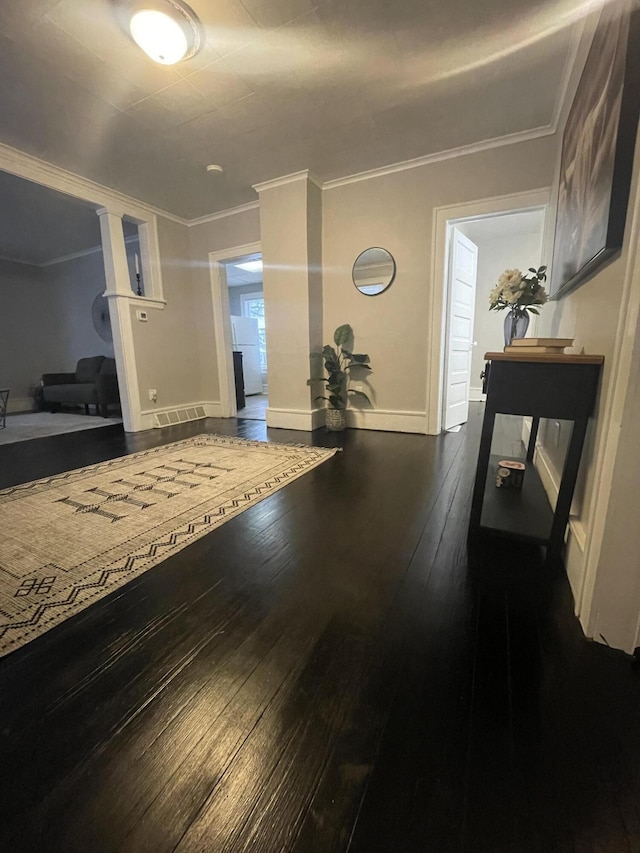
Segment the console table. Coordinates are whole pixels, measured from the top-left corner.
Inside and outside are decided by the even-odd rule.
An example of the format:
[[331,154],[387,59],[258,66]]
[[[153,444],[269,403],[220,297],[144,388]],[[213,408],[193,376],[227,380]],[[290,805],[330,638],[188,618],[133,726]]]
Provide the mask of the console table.
[[[548,556],[559,556],[562,548],[589,417],[594,409],[604,356],[529,354],[491,352],[484,354],[487,362],[485,381],[487,395],[470,517],[469,542],[474,544],[481,530],[546,546]],[[521,490],[497,488],[493,476],[487,477],[488,471],[494,472],[503,455],[491,456],[491,445],[496,414],[532,416],[531,433],[526,455],[524,482]],[[573,421],[573,429],[564,464],[555,511],[551,510],[547,497],[533,462],[533,458],[540,417]]]
[[6,424],[6,415],[10,390],[9,388],[0,389],[0,429],[5,428]]

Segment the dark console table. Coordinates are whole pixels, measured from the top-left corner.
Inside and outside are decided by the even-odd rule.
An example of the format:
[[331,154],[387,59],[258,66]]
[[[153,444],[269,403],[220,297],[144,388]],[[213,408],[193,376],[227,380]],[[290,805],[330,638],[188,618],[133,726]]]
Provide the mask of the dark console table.
[[[475,543],[481,530],[546,546],[548,556],[559,556],[562,548],[589,417],[594,411],[601,368],[604,360],[603,356],[494,353],[485,353],[487,363],[485,381],[487,395],[472,503],[469,530],[469,543]],[[496,488],[494,474],[501,456],[491,457],[491,447],[495,416],[499,414],[532,416],[532,428],[525,461],[524,483],[521,490]],[[572,435],[565,459],[555,512],[551,508],[533,461],[535,445],[540,417],[573,421]]]

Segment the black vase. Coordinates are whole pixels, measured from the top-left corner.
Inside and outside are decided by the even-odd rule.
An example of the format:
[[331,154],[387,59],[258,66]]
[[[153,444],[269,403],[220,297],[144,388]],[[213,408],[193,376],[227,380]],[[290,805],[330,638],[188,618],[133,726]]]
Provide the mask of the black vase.
[[505,315],[504,328],[504,336],[505,346],[509,346],[514,338],[524,338],[529,325],[530,319],[528,312],[517,309],[512,309]]

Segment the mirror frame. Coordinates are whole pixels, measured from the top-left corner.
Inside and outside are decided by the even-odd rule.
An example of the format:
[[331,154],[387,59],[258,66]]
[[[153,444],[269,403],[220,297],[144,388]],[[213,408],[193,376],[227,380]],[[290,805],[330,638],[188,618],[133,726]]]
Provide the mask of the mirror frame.
[[[394,256],[385,248],[378,246],[371,246],[359,253],[354,262],[352,268],[352,281],[358,292],[367,297],[373,297],[381,295],[388,290],[393,283],[395,279],[397,271],[397,265]],[[393,269],[389,281],[381,290],[376,293],[366,293],[361,290],[355,279],[355,275],[356,265],[362,256],[373,249],[376,249],[387,254],[392,264]]]

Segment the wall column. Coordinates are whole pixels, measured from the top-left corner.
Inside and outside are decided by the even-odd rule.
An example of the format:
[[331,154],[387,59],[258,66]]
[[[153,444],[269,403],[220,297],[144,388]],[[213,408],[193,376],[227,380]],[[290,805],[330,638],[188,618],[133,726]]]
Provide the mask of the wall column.
[[107,288],[105,294],[108,300],[124,428],[128,432],[141,431],[142,422],[138,381],[129,302],[133,294],[130,283],[122,220],[120,216],[103,208],[97,211],[100,223]]
[[260,198],[261,241],[262,245],[269,391],[268,426],[311,431],[322,423],[323,411],[312,399],[312,390],[306,384],[310,374],[309,352],[322,349],[322,191],[306,171],[255,186]]

